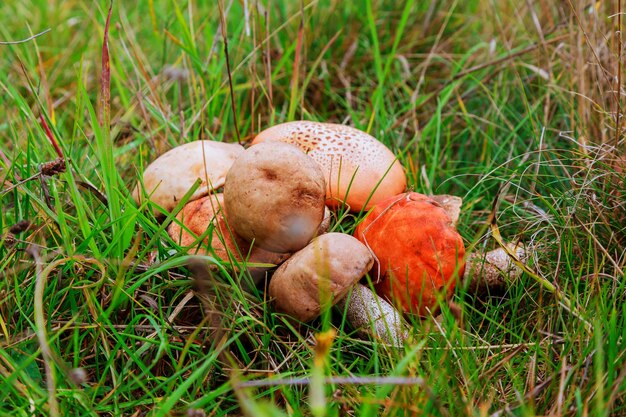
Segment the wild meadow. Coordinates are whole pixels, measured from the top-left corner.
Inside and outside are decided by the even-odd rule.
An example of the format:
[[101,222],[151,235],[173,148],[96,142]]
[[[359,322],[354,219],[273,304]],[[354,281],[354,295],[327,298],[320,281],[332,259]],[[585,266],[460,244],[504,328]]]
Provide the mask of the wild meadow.
[[[476,0],[457,1],[333,0],[142,0],[138,1],[8,0],[0,3],[0,414],[10,416],[539,416],[626,416],[626,228],[625,9],[622,1]],[[202,139],[245,143],[266,127],[292,120],[310,120],[346,124],[370,133],[392,150],[405,169],[410,189],[425,194],[450,194],[464,198],[458,228],[468,252],[498,248],[494,230],[507,242],[522,242],[529,250],[525,273],[502,288],[477,293],[461,280],[453,294],[454,309],[442,304],[439,318],[410,318],[411,336],[400,349],[356,334],[336,309],[309,323],[298,324],[275,312],[263,286],[245,286],[247,272],[208,255],[195,262],[164,231],[176,213],[159,219],[149,206],[136,204],[130,195],[146,165],[176,145]],[[339,210],[331,218],[331,230],[352,233],[363,215]],[[193,282],[203,275],[211,284],[199,291]]]

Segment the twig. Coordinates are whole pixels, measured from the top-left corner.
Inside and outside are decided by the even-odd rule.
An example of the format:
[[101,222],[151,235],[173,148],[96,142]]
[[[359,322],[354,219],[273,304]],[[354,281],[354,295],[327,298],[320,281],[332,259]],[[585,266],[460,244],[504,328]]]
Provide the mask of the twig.
[[269,28],[270,20],[269,13],[267,9],[264,10],[265,30],[265,39],[263,43],[265,43],[264,53],[265,69],[265,75],[266,87],[268,92],[269,98],[269,104],[273,114],[273,91],[271,79],[271,69],[270,46],[270,41],[269,43],[270,35]]
[[[572,0],[567,0],[567,1],[581,31],[585,39],[585,42],[589,48],[593,56],[596,63],[601,70],[600,72],[604,77],[608,85],[612,84],[610,76],[608,75],[608,71],[603,67],[602,62],[593,46],[593,45],[589,37],[588,32],[584,28],[580,17],[573,5]],[[617,91],[617,95],[612,96],[614,99],[619,102],[619,91]]]
[[223,36],[225,58],[227,71],[229,86],[231,101],[231,108],[233,113],[233,117],[237,139],[238,143],[241,144],[241,139],[238,125],[238,121],[235,103],[235,99],[233,86],[229,54],[228,49],[228,45],[227,30],[224,9],[223,0],[219,0],[218,3],[220,15],[222,38]]
[[56,387],[52,367],[53,355],[47,340],[46,329],[46,322],[43,310],[43,299],[45,286],[47,278],[47,274],[43,274],[43,270],[42,261],[39,252],[39,248],[30,245],[26,251],[34,258],[36,270],[36,280],[34,294],[34,316],[36,333],[42,354],[46,376],[46,382],[49,396],[48,400],[49,408],[49,416],[54,417],[59,416],[59,412],[58,403],[56,397]]
[[469,68],[456,74],[453,78],[453,80],[459,79],[469,74],[480,70],[489,67],[497,65],[533,51],[545,45],[557,42],[567,38],[570,34],[563,34],[547,40],[543,43],[535,43],[521,50],[506,55],[500,58],[477,65]]
[[[346,377],[336,376],[334,377],[327,377],[323,379],[324,384],[349,385],[400,385],[404,386],[417,385],[424,385],[424,379],[419,377],[359,377],[355,376],[351,377]],[[280,386],[284,385],[293,386],[306,386],[311,384],[311,378],[304,377],[300,378],[292,378],[270,379],[243,381],[236,384],[237,388]]]
[[300,15],[300,19],[297,38],[296,41],[296,47],[292,73],[292,77],[290,85],[291,92],[288,113],[288,120],[294,120],[296,109],[296,102],[298,94],[298,83],[302,58],[303,41],[304,33],[304,7],[301,1]]
[[46,135],[49,140],[54,148],[59,158],[64,159],[64,156],[62,151],[59,145],[51,131],[43,115],[40,115],[40,120],[41,124],[44,129]]
[[555,295],[558,301],[565,309],[582,322],[586,330],[591,332],[592,328],[591,323],[585,319],[580,311],[556,284],[541,276],[520,259],[516,253],[509,247],[505,243],[499,230],[496,217],[499,200],[501,193],[500,189],[495,196],[491,212],[488,219],[488,223],[490,226],[492,236],[498,244],[507,254],[513,262],[516,265],[532,278],[544,289]]
[[620,98],[622,85],[622,72],[623,58],[622,49],[623,45],[622,38],[622,1],[618,0],[617,5],[617,29],[615,32],[618,38],[616,43],[616,56],[618,57],[617,66],[617,77],[616,81],[617,87],[615,92],[616,102],[615,113],[616,131],[614,147],[618,148],[621,136],[622,122],[621,124],[622,112],[622,103]]
[[24,39],[16,41],[0,41],[0,45],[12,45],[24,43],[28,42],[51,31],[51,27],[41,32]]
[[80,180],[76,180],[76,184],[80,187],[92,193],[104,206],[108,206],[108,200],[106,196],[102,193],[93,185],[88,182]]

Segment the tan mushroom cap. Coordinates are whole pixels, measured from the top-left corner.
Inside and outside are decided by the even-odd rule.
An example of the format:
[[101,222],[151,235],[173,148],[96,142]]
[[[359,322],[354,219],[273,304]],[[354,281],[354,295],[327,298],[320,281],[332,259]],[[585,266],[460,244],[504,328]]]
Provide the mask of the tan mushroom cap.
[[[203,140],[189,143],[175,147],[154,160],[145,170],[143,176],[143,184],[145,192],[152,202],[170,212],[180,200],[192,187],[199,178],[202,182],[191,197],[190,201],[197,199],[224,185],[225,177],[234,161],[244,150],[241,145],[214,141]],[[138,184],[133,191],[132,195],[135,201],[139,204],[143,195],[141,191],[141,184]]]
[[228,173],[224,188],[224,201],[230,224],[240,236],[264,249],[275,252],[294,252],[304,247],[316,234],[324,215],[325,186],[323,173],[317,164],[296,146],[279,142],[272,142],[254,146],[248,149],[236,160]]
[[368,209],[380,201],[403,192],[406,188],[406,178],[403,168],[392,152],[382,143],[367,133],[351,127],[337,124],[306,121],[295,121],[281,124],[268,128],[257,135],[253,141],[253,145],[267,141],[279,141],[296,144],[321,165],[325,175],[327,187],[326,194],[327,204],[332,207],[336,207],[343,201],[349,206],[351,211],[359,211],[364,208]]
[[269,296],[274,299],[275,309],[303,322],[311,321],[320,315],[323,306],[330,307],[345,297],[348,292],[369,270],[373,266],[374,259],[367,247],[349,235],[338,233],[330,233],[314,238],[309,245],[297,252],[275,271],[269,285]]
[[[214,255],[209,249],[210,246],[218,258],[224,261],[229,261],[231,256],[237,261],[242,262],[244,258],[249,263],[261,263],[279,265],[292,254],[282,254],[270,252],[257,247],[252,247],[247,241],[236,234],[228,225],[224,210],[223,194],[216,194],[204,197],[186,204],[168,228],[168,235],[182,247],[188,248],[190,253],[202,255]],[[249,271],[255,281],[260,279],[268,268],[262,267],[250,267]],[[212,224],[215,229],[199,242],[199,237],[203,235]]]

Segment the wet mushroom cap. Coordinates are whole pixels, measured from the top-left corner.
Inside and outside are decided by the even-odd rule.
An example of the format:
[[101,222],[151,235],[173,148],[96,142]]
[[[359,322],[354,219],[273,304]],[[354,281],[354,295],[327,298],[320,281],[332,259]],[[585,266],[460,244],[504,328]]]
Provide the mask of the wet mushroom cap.
[[[187,248],[190,253],[202,255],[215,255],[221,260],[226,262],[233,258],[238,262],[245,260],[249,263],[258,263],[278,265],[287,259],[292,254],[273,253],[254,246],[236,234],[229,225],[224,211],[223,194],[216,194],[204,197],[186,204],[168,228],[168,235],[182,247]],[[268,268],[258,267],[247,268],[256,282]],[[212,231],[199,242],[199,238],[212,226]]]
[[463,240],[455,228],[453,222],[441,205],[429,197],[418,193],[409,192],[383,201],[376,205],[370,213],[356,228],[354,235],[373,252],[378,262],[371,274],[380,281],[375,288],[379,295],[401,308],[403,312],[423,316],[437,309],[438,297],[449,298],[452,294],[458,278],[463,276],[465,266],[464,259],[465,252]]
[[368,209],[380,201],[403,192],[406,188],[406,178],[403,168],[392,152],[382,143],[367,133],[351,127],[337,124],[306,121],[297,121],[280,124],[269,128],[256,135],[252,145],[270,141],[280,141],[297,145],[322,166],[325,177],[327,205],[337,207],[343,202],[349,206],[351,211],[360,211],[364,208]]
[[[143,175],[143,187],[146,195],[151,201],[170,213],[183,197],[192,187],[198,179],[202,182],[188,201],[193,201],[208,194],[212,191],[223,186],[226,175],[235,159],[244,152],[244,148],[237,144],[202,140],[192,142],[178,146],[168,151],[149,164]],[[137,204],[141,203],[143,194],[141,184],[137,184],[132,194],[133,198]]]
[[231,225],[240,236],[266,250],[282,253],[297,251],[305,246],[316,234],[324,216],[324,194],[325,186],[323,174],[319,166],[296,146],[279,142],[269,142],[248,148],[233,164],[226,178],[224,189],[224,202]]
[[277,269],[272,276],[269,287],[269,295],[274,301],[275,309],[303,322],[311,321],[320,315],[323,307],[330,307],[345,297],[348,292],[372,267],[374,260],[369,250],[356,239],[349,235],[338,233],[329,233],[315,238],[303,249],[297,252]]

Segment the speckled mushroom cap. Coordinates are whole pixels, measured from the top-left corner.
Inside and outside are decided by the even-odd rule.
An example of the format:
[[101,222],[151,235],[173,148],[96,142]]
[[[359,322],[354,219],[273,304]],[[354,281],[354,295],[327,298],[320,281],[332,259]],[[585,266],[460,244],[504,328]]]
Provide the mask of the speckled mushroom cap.
[[139,204],[143,195],[149,196],[150,200],[170,212],[178,202],[191,188],[196,181],[200,178],[201,184],[191,197],[190,201],[197,199],[224,185],[225,177],[235,159],[244,151],[243,147],[236,144],[204,140],[191,142],[174,148],[165,153],[152,162],[145,170],[143,176],[144,195],[141,191],[141,183],[136,186],[132,194],[135,201]]
[[[231,256],[240,263],[245,258],[248,263],[262,263],[278,265],[287,259],[291,254],[283,254],[266,251],[249,243],[241,237],[229,226],[225,215],[223,194],[213,194],[193,201],[186,204],[176,217],[176,221],[172,222],[168,227],[168,235],[182,247],[187,248],[191,254],[210,255],[214,254],[223,261],[229,261]],[[255,281],[262,278],[263,273],[269,268],[254,267],[248,269]],[[199,237],[205,233],[213,224],[212,234],[210,233],[200,241]],[[209,247],[213,248],[213,252],[209,251]]]
[[341,300],[348,292],[367,272],[373,264],[374,260],[367,247],[351,236],[339,233],[329,233],[313,239],[310,244],[297,252],[275,271],[269,285],[269,295],[273,299],[276,310],[287,314],[294,318],[304,322],[310,321],[318,317],[321,312],[322,306],[330,306]]
[[406,187],[406,177],[402,167],[393,154],[386,146],[367,133],[351,127],[337,124],[306,121],[296,121],[281,124],[268,128],[257,135],[253,141],[253,145],[267,141],[280,141],[296,144],[320,164],[326,177],[327,191],[326,190],[327,206],[336,207],[343,201],[350,207],[351,211],[359,211],[364,208],[368,209],[383,199],[403,192]]

